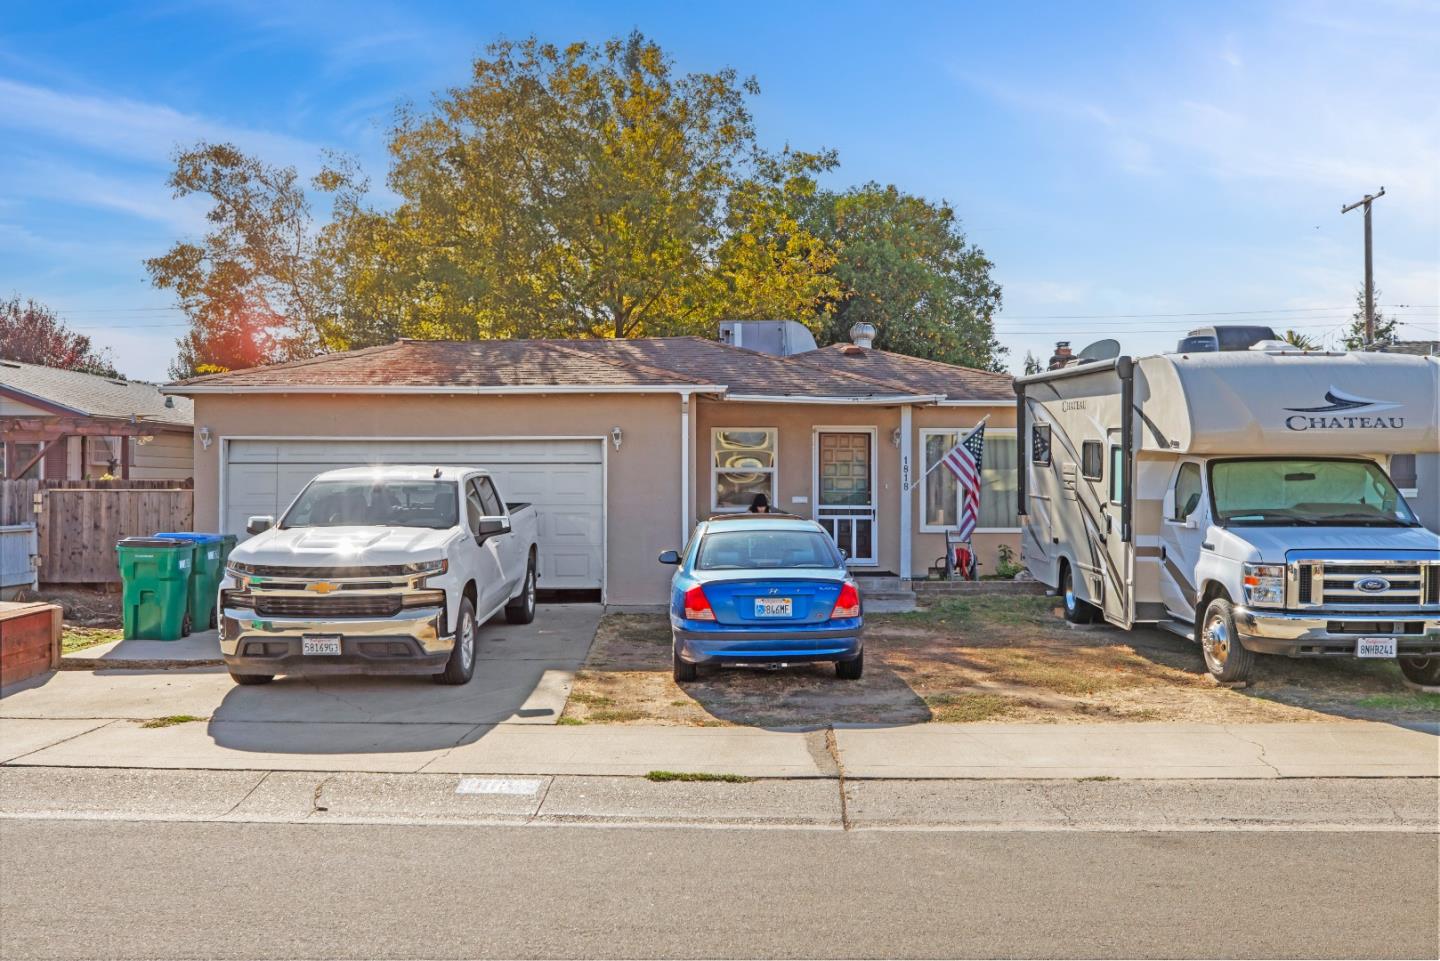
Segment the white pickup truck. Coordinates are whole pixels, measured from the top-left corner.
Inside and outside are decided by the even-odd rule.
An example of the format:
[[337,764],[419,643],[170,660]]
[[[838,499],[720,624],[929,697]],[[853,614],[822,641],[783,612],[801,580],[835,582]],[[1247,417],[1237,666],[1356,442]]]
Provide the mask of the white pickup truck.
[[537,518],[531,504],[504,503],[490,474],[476,468],[391,466],[335,470],[314,477],[278,521],[266,516],[251,517],[246,530],[253,536],[231,552],[218,597],[221,652],[234,681],[245,686],[269,682],[278,674],[324,675],[345,673],[427,675],[443,685],[468,683],[476,665],[477,627],[503,609],[509,623],[531,623],[536,612]]

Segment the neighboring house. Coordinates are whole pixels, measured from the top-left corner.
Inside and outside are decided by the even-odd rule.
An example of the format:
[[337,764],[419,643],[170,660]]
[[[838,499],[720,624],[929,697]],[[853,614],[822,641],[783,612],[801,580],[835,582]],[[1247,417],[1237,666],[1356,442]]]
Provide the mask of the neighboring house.
[[41,478],[53,480],[92,479],[107,475],[125,479],[182,480],[191,477],[193,465],[193,405],[188,398],[163,395],[156,385],[0,359],[0,479]]
[[[1405,495],[1420,520],[1431,530],[1440,531],[1440,452],[1420,455],[1398,455],[1392,458],[1391,469],[1392,478]],[[1440,357],[1440,341],[1428,340],[1424,341],[1395,341],[1382,348],[1385,353],[1403,353],[1421,356]]]
[[946,468],[924,475],[964,432],[989,414],[980,527],[975,539],[982,574],[993,570],[1001,543],[1016,547],[1014,400],[1010,376],[958,367],[848,344],[779,357],[695,337],[657,339],[439,342],[413,340],[274,366],[195,378],[164,389],[194,398],[196,418],[196,528],[243,534],[247,515],[279,514],[312,475],[334,467],[372,463],[480,463],[500,475],[508,495],[539,507],[542,588],[600,590],[611,604],[662,602],[671,571],[655,561],[660,551],[681,546],[696,520],[717,511],[744,510],[759,492],[780,509],[816,519],[832,530],[857,571],[922,578],[945,553],[944,530],[956,522],[958,496]]

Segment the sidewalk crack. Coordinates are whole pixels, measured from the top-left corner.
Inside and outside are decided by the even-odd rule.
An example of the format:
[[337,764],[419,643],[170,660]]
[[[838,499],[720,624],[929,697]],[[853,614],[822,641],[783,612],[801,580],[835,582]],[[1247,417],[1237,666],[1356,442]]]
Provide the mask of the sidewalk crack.
[[1245,737],[1238,732],[1227,726],[1224,731],[1237,740],[1256,748],[1256,760],[1274,772],[1277,777],[1282,778],[1286,776],[1267,758],[1266,748],[1262,742]]
[[228,817],[233,813],[249,799],[271,775],[274,771],[266,771],[258,781],[238,800],[229,809],[219,816],[220,820]]
[[[79,732],[70,736],[1,762],[4,765],[15,765],[27,758],[78,738],[102,729],[120,721],[129,719],[108,719],[103,723]],[[84,720],[100,720],[97,718],[88,718]]]
[[846,775],[843,761],[838,748],[838,743],[833,725],[828,725],[825,731],[825,744],[826,750],[836,770],[839,797],[840,815],[842,830],[847,832],[852,830],[852,824],[849,816]]

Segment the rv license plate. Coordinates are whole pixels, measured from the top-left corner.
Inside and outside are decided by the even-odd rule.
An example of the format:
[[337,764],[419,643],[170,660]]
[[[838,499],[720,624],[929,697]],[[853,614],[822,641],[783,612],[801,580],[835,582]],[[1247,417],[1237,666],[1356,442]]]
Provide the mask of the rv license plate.
[[785,598],[757,598],[755,602],[755,617],[792,617],[793,603],[793,598],[783,597]]
[[302,654],[306,656],[316,655],[327,656],[339,656],[341,652],[341,635],[303,635],[302,640]]
[[1357,640],[1356,657],[1361,658],[1388,658],[1392,659],[1397,657],[1396,639],[1379,637],[1364,637]]

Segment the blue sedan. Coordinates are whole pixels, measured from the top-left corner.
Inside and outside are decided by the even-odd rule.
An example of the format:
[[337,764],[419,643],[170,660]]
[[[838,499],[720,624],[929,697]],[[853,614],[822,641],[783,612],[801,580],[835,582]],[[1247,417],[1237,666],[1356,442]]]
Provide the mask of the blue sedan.
[[684,552],[666,551],[659,562],[678,566],[672,581],[670,606],[675,681],[695,681],[699,664],[736,664],[769,665],[821,661],[834,661],[839,679],[859,679],[863,673],[862,608],[858,587],[846,569],[844,557],[822,526],[808,520],[753,514],[715,518],[698,525]]

